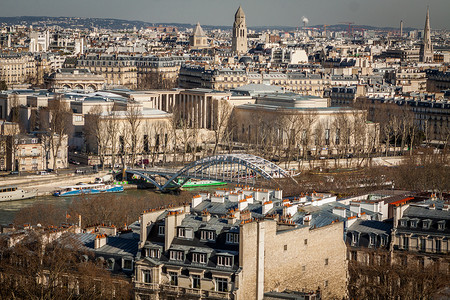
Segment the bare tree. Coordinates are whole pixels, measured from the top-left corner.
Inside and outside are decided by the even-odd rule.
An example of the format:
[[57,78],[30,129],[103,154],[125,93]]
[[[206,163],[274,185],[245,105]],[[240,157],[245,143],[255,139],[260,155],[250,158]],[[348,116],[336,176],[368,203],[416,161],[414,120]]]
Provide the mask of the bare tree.
[[102,115],[102,110],[100,106],[94,106],[89,113],[85,116],[85,125],[86,143],[89,149],[95,151],[98,155],[103,169],[104,171],[105,163],[105,157],[107,148],[109,141],[109,137],[104,119]]
[[49,102],[48,109],[48,117],[43,120],[48,122],[48,124],[44,124],[44,128],[48,129],[47,131],[46,129],[49,146],[51,151],[53,159],[53,169],[56,170],[57,168],[57,159],[62,146],[64,141],[72,131],[72,113],[69,108],[68,104],[63,100],[63,95],[55,95],[54,99]]
[[119,123],[117,113],[115,109],[114,105],[108,107],[106,113],[105,119],[106,127],[106,138],[108,141],[109,148],[107,153],[111,155],[111,166],[114,171],[116,164],[116,154],[118,153],[119,139]]
[[231,104],[226,100],[214,100],[214,105],[217,109],[217,117],[213,127],[214,135],[214,143],[213,154],[214,156],[217,152],[220,141],[221,143],[224,139],[224,136],[229,129],[229,124],[230,118],[232,114],[233,108]]
[[136,103],[133,103],[127,107],[126,115],[126,119],[128,123],[129,139],[125,140],[130,144],[131,157],[131,164],[135,165],[136,161],[136,157],[138,149],[140,142],[140,128],[142,121],[142,112]]

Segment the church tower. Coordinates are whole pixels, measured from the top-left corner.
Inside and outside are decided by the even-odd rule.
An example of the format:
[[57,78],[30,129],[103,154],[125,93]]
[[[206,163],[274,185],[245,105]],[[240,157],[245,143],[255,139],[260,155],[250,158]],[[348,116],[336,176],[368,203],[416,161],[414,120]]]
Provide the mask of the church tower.
[[424,34],[422,44],[421,42],[419,57],[420,55],[420,61],[423,62],[432,62],[433,60],[433,49],[431,41],[431,32],[429,16],[429,9],[427,6],[427,12],[424,30]]
[[192,36],[190,36],[190,45],[192,49],[201,49],[208,48],[208,44],[207,37],[199,23],[198,22],[193,32]]
[[235,15],[235,20],[233,26],[232,47],[232,51],[239,54],[243,54],[247,53],[247,30],[245,18],[245,15],[241,6],[240,5]]

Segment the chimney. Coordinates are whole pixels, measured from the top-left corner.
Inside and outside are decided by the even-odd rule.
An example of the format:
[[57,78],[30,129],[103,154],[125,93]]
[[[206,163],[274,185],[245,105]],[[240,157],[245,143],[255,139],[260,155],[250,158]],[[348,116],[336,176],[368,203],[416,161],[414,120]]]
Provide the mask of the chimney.
[[282,199],[282,197],[283,191],[279,189],[277,189],[276,191],[275,189],[274,195],[275,199]]
[[197,195],[193,196],[193,197],[191,201],[191,205],[193,209],[194,208],[200,204],[203,200],[202,196],[200,195]]
[[248,207],[248,203],[246,199],[242,199],[244,200],[240,200],[238,204],[238,207],[239,211],[243,211],[244,210]]
[[308,214],[304,216],[303,219],[303,224],[309,226],[311,221],[311,219],[312,219],[310,214]]
[[268,202],[264,202],[262,206],[262,214],[264,215],[268,213],[273,207],[273,202],[271,201],[266,201]]
[[358,217],[361,213],[361,209],[360,204],[352,203],[350,205],[350,211],[358,215]]
[[107,241],[107,237],[106,234],[101,234],[103,235],[97,235],[94,244],[94,249],[97,249],[102,247],[106,245]]
[[164,247],[166,252],[169,249],[174,237],[176,236],[176,229],[181,223],[185,216],[185,213],[178,211],[168,211],[168,213],[165,219],[165,234],[164,239],[165,237],[165,242]]
[[202,215],[202,222],[208,222],[210,219],[210,213],[206,211],[204,211]]
[[340,216],[344,218],[346,218],[346,209],[342,207],[334,207],[332,213]]

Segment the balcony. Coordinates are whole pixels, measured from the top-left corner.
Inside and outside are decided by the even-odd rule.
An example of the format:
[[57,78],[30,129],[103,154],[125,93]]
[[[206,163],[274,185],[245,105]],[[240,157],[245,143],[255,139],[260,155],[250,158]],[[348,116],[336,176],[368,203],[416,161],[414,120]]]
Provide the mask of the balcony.
[[135,282],[135,288],[138,289],[149,290],[154,291],[159,290],[159,284],[153,283],[147,283],[139,282]]
[[208,291],[207,295],[208,299],[231,299],[230,295],[231,294],[227,292],[209,291]]

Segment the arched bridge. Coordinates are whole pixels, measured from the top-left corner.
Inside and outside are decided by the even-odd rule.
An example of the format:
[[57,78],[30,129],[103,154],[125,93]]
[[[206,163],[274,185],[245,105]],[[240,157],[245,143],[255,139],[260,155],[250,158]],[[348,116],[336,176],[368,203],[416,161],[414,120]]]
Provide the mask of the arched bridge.
[[191,163],[179,170],[161,169],[143,170],[145,169],[127,169],[125,173],[136,175],[155,185],[157,189],[164,191],[170,188],[180,188],[190,179],[212,180],[221,181],[232,183],[247,183],[252,182],[257,179],[263,179],[270,180],[276,178],[290,178],[296,183],[295,179],[286,171],[275,164],[260,157],[248,154],[225,154],[206,157]]

